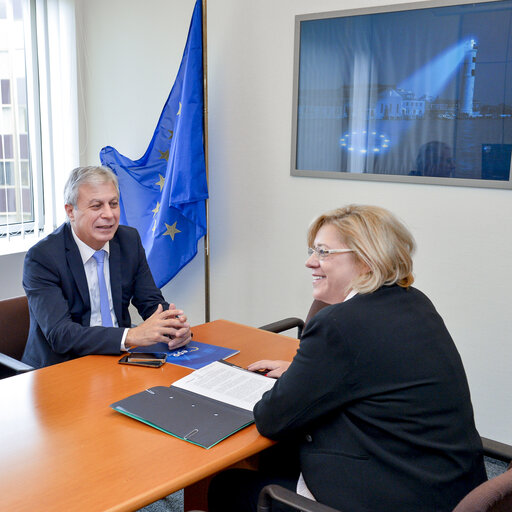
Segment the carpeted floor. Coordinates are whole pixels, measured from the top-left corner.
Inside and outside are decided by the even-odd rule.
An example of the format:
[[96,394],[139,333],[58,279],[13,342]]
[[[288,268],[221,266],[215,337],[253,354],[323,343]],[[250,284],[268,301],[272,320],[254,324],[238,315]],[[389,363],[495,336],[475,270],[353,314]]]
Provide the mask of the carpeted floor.
[[504,462],[494,459],[488,457],[484,457],[485,464],[488,478],[490,479],[501,474],[506,471],[508,465]]
[[183,497],[183,490],[181,490],[147,506],[139,510],[138,512],[184,512]]

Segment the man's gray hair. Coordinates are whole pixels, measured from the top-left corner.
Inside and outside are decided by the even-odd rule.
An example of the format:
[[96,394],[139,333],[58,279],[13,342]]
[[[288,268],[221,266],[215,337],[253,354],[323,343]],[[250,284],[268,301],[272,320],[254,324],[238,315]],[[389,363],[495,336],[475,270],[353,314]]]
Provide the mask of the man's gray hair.
[[64,188],[64,198],[65,204],[69,204],[76,208],[78,197],[79,188],[83,183],[99,184],[111,182],[115,185],[119,197],[119,188],[117,176],[112,171],[110,168],[103,166],[87,166],[85,167],[76,167],[71,173]]

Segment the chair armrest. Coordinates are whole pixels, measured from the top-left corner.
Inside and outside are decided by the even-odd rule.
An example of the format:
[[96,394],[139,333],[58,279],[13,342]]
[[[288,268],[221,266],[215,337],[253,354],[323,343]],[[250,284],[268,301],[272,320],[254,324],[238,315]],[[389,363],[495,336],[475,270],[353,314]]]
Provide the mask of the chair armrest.
[[298,338],[300,338],[302,334],[302,330],[304,326],[304,322],[302,319],[295,317],[290,317],[267,324],[258,328],[275,333],[278,333],[297,327],[298,331]]
[[502,443],[487,438],[481,437],[482,442],[483,446],[484,455],[491,457],[495,459],[503,461],[508,463],[512,461],[512,446]]
[[0,364],[12,370],[16,373],[22,373],[33,370],[35,369],[31,366],[26,364],[0,352]]
[[303,512],[340,512],[330,507],[319,503],[318,503],[295,493],[278,485],[266,485],[261,491],[259,495],[257,512],[271,512],[272,508],[272,501],[276,501],[295,508]]

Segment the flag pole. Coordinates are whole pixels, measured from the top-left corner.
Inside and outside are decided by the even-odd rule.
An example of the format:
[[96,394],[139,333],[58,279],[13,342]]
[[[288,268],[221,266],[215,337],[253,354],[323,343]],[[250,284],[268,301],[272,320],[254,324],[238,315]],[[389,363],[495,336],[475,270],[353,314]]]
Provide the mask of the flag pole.
[[[203,65],[203,79],[204,111],[203,121],[204,123],[203,131],[204,137],[204,149],[206,177],[208,188],[209,190],[209,170],[208,147],[208,91],[207,68],[207,0],[202,0],[202,11]],[[205,281],[205,322],[210,322],[210,262],[209,239],[209,199],[205,199],[206,217],[206,223],[207,229],[204,238],[204,259]]]

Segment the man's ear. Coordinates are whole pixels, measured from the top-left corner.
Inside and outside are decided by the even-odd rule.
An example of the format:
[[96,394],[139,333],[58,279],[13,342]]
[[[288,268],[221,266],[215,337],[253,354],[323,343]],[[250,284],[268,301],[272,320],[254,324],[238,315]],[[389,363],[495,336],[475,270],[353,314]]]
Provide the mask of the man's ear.
[[70,221],[74,221],[74,207],[70,204],[65,204],[65,210],[68,217]]

